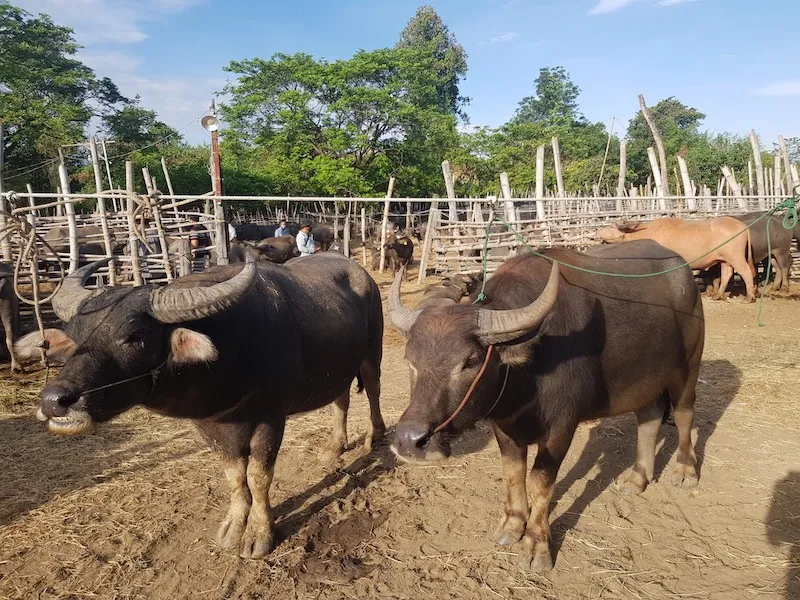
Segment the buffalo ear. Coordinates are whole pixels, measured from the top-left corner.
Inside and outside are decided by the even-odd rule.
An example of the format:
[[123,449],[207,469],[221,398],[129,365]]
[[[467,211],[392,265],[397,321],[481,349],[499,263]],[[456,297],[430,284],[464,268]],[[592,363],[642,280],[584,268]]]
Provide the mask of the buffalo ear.
[[[48,346],[46,352],[47,360],[57,364],[62,364],[73,355],[77,347],[74,341],[61,329],[50,328],[44,330],[44,338]],[[41,337],[40,332],[34,331],[20,338],[14,345],[15,353],[19,360],[26,362],[38,360],[41,356],[40,351]]]
[[188,365],[193,364],[208,363],[216,361],[219,355],[218,351],[211,339],[207,335],[185,328],[176,328],[172,333],[170,337],[170,363],[177,365]]

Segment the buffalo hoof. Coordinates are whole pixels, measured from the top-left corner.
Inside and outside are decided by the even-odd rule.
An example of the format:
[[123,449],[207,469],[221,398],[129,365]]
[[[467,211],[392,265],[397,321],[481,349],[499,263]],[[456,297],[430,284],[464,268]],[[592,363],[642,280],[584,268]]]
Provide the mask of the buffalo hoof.
[[320,458],[320,462],[324,464],[331,464],[337,462],[339,458],[343,455],[346,449],[345,445],[341,444],[335,444],[327,447]]
[[519,542],[523,538],[524,532],[518,532],[510,531],[501,527],[495,534],[494,538],[497,545],[502,546],[510,546]]
[[698,475],[693,467],[684,465],[677,465],[672,474],[672,482],[673,486],[685,489],[693,489],[698,487],[699,481]]
[[242,538],[241,543],[240,557],[244,559],[263,559],[271,552],[273,544],[273,536],[271,530],[264,528],[253,529],[248,528],[245,532]]
[[368,453],[372,452],[374,445],[376,440],[381,438],[385,435],[386,431],[385,425],[381,427],[376,427],[368,432],[365,437],[363,446],[364,450]]
[[220,526],[215,541],[218,546],[226,550],[230,550],[239,546],[245,526],[243,520],[235,520],[226,518]]
[[545,574],[551,571],[554,566],[552,558],[549,550],[538,552],[534,555],[522,554],[520,555],[519,564],[520,568],[535,574]]
[[646,489],[648,482],[641,474],[635,471],[631,471],[629,475],[622,481],[618,483],[618,489],[621,494],[626,495],[637,495],[642,493]]

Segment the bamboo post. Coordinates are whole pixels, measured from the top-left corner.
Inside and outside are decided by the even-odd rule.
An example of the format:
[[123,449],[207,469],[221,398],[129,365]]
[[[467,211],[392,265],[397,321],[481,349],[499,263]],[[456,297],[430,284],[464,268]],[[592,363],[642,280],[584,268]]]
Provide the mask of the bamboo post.
[[789,170],[791,174],[791,178],[793,183],[793,188],[792,193],[800,193],[800,174],[798,174],[798,167],[794,164],[789,164]]
[[649,127],[653,136],[658,153],[660,162],[660,176],[661,176],[663,196],[669,196],[667,162],[663,142],[654,119],[650,111],[646,105],[644,96],[640,94],[638,98],[643,116]]
[[361,230],[362,252],[362,265],[365,269],[367,266],[367,261],[366,238],[366,214],[365,209],[363,206],[361,209]]
[[334,201],[334,209],[335,213],[334,220],[334,240],[339,240],[339,227],[340,211],[338,202]]
[[27,217],[27,219],[31,227],[35,228],[36,224],[36,219],[38,211],[34,209],[36,205],[35,199],[33,195],[33,190],[31,184],[27,183],[26,186],[29,195],[28,202],[29,200],[29,205],[33,210],[30,211]]
[[406,226],[405,224],[406,230],[407,230],[411,229],[412,225],[411,206],[411,200],[407,200],[406,203]]
[[[170,196],[174,196],[175,194],[165,159],[162,155],[161,160],[162,169],[164,176],[165,180]],[[173,206],[173,215],[177,223],[180,219],[178,210],[178,206]],[[179,231],[183,231],[180,228]]]
[[[109,265],[109,285],[113,286],[116,285],[116,266],[113,260],[113,255],[111,240],[106,213],[105,198],[97,197],[97,209],[100,217],[102,233],[107,257],[112,258],[112,260]],[[95,137],[90,137],[90,151],[97,193],[101,193],[103,188],[102,175],[98,157],[98,151]]]
[[129,230],[129,247],[134,283],[135,286],[141,286],[143,282],[141,271],[141,265],[139,259],[139,244],[138,239],[134,232],[136,225],[134,219],[134,215],[135,203],[132,196],[135,194],[133,164],[131,161],[126,161],[125,165],[126,179],[126,189],[128,193],[127,204],[127,218]]
[[687,207],[689,211],[696,211],[696,199],[694,195],[694,189],[689,174],[687,164],[684,157],[678,154],[677,159],[684,190],[684,196],[686,197]]
[[[2,120],[0,120],[0,229],[4,230],[7,225],[7,219],[6,214],[9,208],[6,198],[3,194],[4,190],[3,176],[4,156],[4,134]],[[0,242],[0,252],[2,255],[2,260],[10,263],[13,259],[9,236],[4,236]]]
[[536,196],[536,207],[537,219],[541,221],[545,219],[544,194],[544,162],[545,148],[543,144],[537,148],[536,161],[536,188],[535,192]]
[[[106,140],[102,138],[101,142],[101,146],[103,154],[103,158],[106,169],[107,176],[109,189],[114,189],[108,157],[107,147],[106,144]],[[122,209],[121,201],[119,204],[116,198],[112,198],[112,205],[114,212],[120,212]]]
[[559,141],[557,137],[553,137],[551,141],[552,149],[553,149],[558,195],[559,198],[564,198],[566,194],[564,185]]
[[766,194],[763,165],[760,144],[756,131],[752,129],[749,136],[753,154],[753,163],[755,171],[758,194],[759,198],[758,200],[759,210],[765,210],[766,206]]
[[[620,197],[625,196],[625,188],[627,164],[627,142],[623,140],[620,143],[620,170],[619,175],[616,195]],[[621,199],[618,203],[618,211],[621,211],[622,207],[621,206],[622,202]]]
[[748,159],[748,180],[747,195],[752,195],[754,190],[753,181],[753,170],[752,159]]
[[70,195],[69,177],[65,165],[60,163],[58,169],[62,193],[62,198],[65,203],[64,205],[67,218],[69,233],[70,258],[69,269],[68,273],[72,273],[78,268],[79,260],[79,253],[78,234],[74,208]]
[[737,182],[734,174],[729,167],[724,165],[721,168],[725,180],[731,191],[732,195],[738,199],[739,208],[745,212],[747,209],[746,201],[742,196],[741,187]]
[[516,223],[516,213],[512,196],[509,178],[506,172],[500,173],[501,189],[504,200],[506,217],[507,221],[512,224]]
[[766,167],[764,169],[764,175],[766,187],[766,194],[771,197],[775,195],[774,188],[773,174],[773,170]]
[[647,152],[656,189],[656,194],[658,197],[658,201],[660,210],[664,211],[667,209],[666,202],[666,191],[664,187],[664,182],[662,179],[662,174],[657,161],[654,149],[652,147],[648,147]]
[[379,272],[383,273],[385,265],[385,246],[387,233],[389,210],[395,182],[394,176],[391,176],[389,182],[384,204],[384,208],[381,231],[380,254]]
[[422,285],[425,280],[427,268],[431,251],[433,237],[439,220],[438,201],[434,200],[431,204],[427,226],[423,245],[423,249],[418,270],[418,285]]
[[796,188],[800,185],[800,181],[793,173],[791,168],[792,164],[788,152],[787,146],[783,135],[778,136],[779,145],[783,161],[788,188],[787,193],[789,194],[793,194],[800,191]]
[[174,278],[171,266],[166,237],[161,218],[161,208],[152,202],[152,194],[156,191],[148,168],[144,167],[142,170],[148,194],[150,195],[150,202],[149,202],[161,249],[162,262],[167,281],[171,282]]

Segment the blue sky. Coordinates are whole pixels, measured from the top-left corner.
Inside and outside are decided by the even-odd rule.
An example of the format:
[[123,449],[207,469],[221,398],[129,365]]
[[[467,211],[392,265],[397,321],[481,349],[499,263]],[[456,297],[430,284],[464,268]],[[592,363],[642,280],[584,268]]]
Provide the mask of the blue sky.
[[[579,102],[588,119],[610,123],[613,116],[624,126],[638,108],[637,94],[643,93],[650,104],[671,95],[707,114],[705,129],[743,134],[755,127],[767,149],[778,134],[800,135],[800,45],[795,32],[800,10],[799,0],[492,0],[445,0],[431,3],[469,54],[469,71],[461,91],[473,99],[467,111],[473,125],[497,126],[509,119],[521,98],[533,92],[533,81],[540,67],[563,65],[582,90]],[[333,60],[350,56],[355,50],[392,46],[420,2],[404,0],[328,2],[321,0],[274,1],[212,0],[11,0],[31,12],[47,12],[59,23],[73,27],[82,46],[81,58],[101,75],[113,78],[126,95],[141,94],[144,103],[192,142],[206,141],[206,134],[194,121],[208,106],[213,92],[221,90],[229,76],[222,69],[230,60],[283,53],[303,52]]]

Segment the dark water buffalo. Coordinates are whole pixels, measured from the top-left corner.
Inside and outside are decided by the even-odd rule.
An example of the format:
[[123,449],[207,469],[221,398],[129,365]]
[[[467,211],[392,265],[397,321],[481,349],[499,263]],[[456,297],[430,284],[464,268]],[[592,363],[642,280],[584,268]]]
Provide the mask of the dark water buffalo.
[[0,263],[0,319],[4,329],[6,346],[10,355],[12,371],[21,371],[22,369],[18,361],[14,347],[14,339],[19,330],[19,321],[18,300],[15,292],[13,288],[13,270],[11,266],[5,263]]
[[[392,448],[400,458],[413,461],[440,457],[450,452],[446,435],[466,430],[484,417],[491,420],[500,449],[509,495],[496,541],[503,546],[524,540],[523,564],[538,572],[552,568],[548,511],[556,476],[580,422],[634,411],[639,422],[636,466],[621,485],[624,492],[640,493],[652,479],[657,436],[668,402],[672,404],[680,438],[673,484],[689,487],[697,486],[696,460],[691,437],[696,385],[704,343],[704,319],[700,295],[688,266],[657,278],[631,279],[592,275],[561,267],[527,253],[506,261],[486,283],[486,302],[414,310],[403,307],[400,298],[401,277],[397,276],[389,295],[389,319],[407,338],[406,355],[412,375],[411,403],[396,426]],[[564,249],[543,249],[548,257],[589,269],[634,274],[652,273],[682,264],[683,258],[650,240],[596,248],[584,254]],[[526,460],[528,445],[536,443],[539,448],[527,482],[531,505],[526,498]],[[464,405],[469,386],[476,386]]]
[[334,232],[332,227],[324,223],[317,223],[312,226],[311,233],[316,243],[322,251],[327,251],[334,240]]
[[[66,324],[65,330],[47,329],[50,351],[67,359],[57,378],[41,392],[40,415],[53,433],[75,435],[88,431],[94,422],[104,422],[139,404],[164,415],[192,419],[209,445],[222,452],[226,478],[231,487],[231,503],[216,538],[224,548],[240,547],[241,557],[260,558],[269,553],[274,541],[273,519],[270,513],[269,490],[287,416],[334,403],[335,425],[325,458],[338,457],[346,447],[346,419],[352,381],[357,378],[368,394],[371,420],[364,446],[368,447],[384,429],[379,404],[383,322],[380,292],[370,276],[357,263],[331,253],[296,259],[282,266],[266,262],[218,267],[182,278],[166,286],[117,287],[101,291],[85,289],[82,284],[104,261],[87,266],[67,278],[53,302],[53,309]],[[23,352],[35,351],[39,333],[22,338],[17,347]],[[265,339],[280,339],[280,344],[264,344]]]
[[386,251],[394,253],[391,267],[394,275],[403,267],[407,267],[411,263],[413,256],[414,244],[410,237],[403,234],[389,233],[386,238],[385,245]]
[[434,284],[427,286],[421,299],[415,307],[419,309],[435,306],[447,306],[459,303],[464,296],[468,296],[472,291],[476,283],[476,279],[467,275],[458,274],[451,277],[443,279],[439,284]]
[[[385,253],[384,264],[385,268],[390,269],[394,274],[400,267],[398,253],[393,249],[386,249]],[[373,248],[371,258],[371,267],[374,272],[380,269],[380,248]]]
[[246,262],[246,257],[249,256],[254,260],[264,260],[278,264],[282,264],[295,257],[299,256],[295,237],[290,235],[287,235],[276,238],[272,237],[261,240],[256,244],[251,244],[232,239],[229,250],[229,262],[233,264]]
[[257,241],[274,236],[274,233],[278,226],[276,225],[260,225],[249,223],[240,223],[233,226],[236,233],[236,239],[243,241]]

